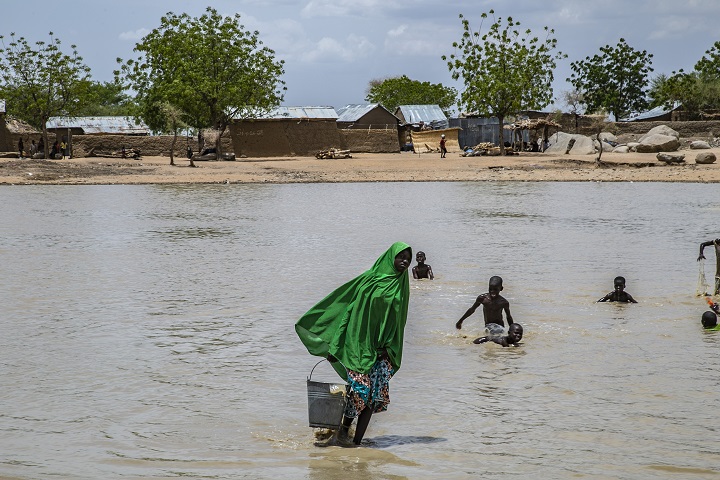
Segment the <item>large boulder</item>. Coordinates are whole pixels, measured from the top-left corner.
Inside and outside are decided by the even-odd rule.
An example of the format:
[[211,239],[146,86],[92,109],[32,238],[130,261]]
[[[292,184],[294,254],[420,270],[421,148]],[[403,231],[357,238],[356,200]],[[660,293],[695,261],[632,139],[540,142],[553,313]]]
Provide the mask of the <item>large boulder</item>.
[[695,163],[698,164],[711,164],[715,162],[716,160],[716,156],[714,153],[710,152],[700,152],[702,153],[698,153],[695,159]]
[[638,142],[642,143],[645,138],[658,134],[663,135],[672,136],[679,140],[680,136],[678,132],[669,127],[665,125],[660,125],[655,127],[650,130],[644,135],[639,138]]
[[612,144],[613,143],[617,144],[619,142],[618,141],[617,137],[613,134],[609,132],[601,132],[599,135],[600,139],[607,142]]
[[657,159],[665,163],[684,163],[685,154],[658,153],[656,156]]
[[628,141],[627,146],[630,152],[635,152],[637,147],[639,144],[639,142],[629,142]]
[[646,137],[642,137],[640,144],[636,146],[636,151],[640,153],[652,153],[666,151],[676,151],[679,147],[680,143],[677,137],[663,134],[654,134]]
[[699,140],[695,140],[697,141],[692,141],[690,144],[690,149],[709,149],[711,148],[708,142]]
[[[582,155],[590,155],[595,153],[594,141],[589,137],[577,134],[570,134],[563,132],[559,132],[552,135],[549,139],[550,146],[545,151],[546,153],[561,154],[570,153]],[[572,139],[574,142],[570,143]]]

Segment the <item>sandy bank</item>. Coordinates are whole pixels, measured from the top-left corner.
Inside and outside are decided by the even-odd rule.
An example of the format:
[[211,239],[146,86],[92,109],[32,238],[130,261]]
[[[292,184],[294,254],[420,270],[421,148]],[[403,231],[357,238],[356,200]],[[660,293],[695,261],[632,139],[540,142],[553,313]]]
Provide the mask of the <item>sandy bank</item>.
[[[320,160],[312,157],[251,158],[228,162],[196,162],[197,168],[190,168],[187,159],[176,159],[176,166],[170,166],[167,157],[144,157],[140,160],[99,158],[84,158],[48,161],[38,160],[0,159],[0,185],[53,184],[179,184],[202,183],[297,183],[342,182],[437,181],[600,181],[669,182],[720,182],[720,161],[710,165],[695,165],[694,160],[698,150],[683,150],[687,163],[669,165],[659,162],[652,153],[603,154],[601,166],[596,165],[592,154],[588,156],[529,153],[517,156],[497,157],[462,157],[455,152],[440,160],[439,154],[396,153],[392,154],[356,154],[350,159]],[[720,148],[709,149],[720,159]]]

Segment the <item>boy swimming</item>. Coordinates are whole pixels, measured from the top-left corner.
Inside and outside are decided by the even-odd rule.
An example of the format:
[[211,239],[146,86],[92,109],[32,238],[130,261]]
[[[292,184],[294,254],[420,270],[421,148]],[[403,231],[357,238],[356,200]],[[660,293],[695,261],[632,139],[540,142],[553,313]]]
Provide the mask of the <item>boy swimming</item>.
[[504,347],[515,346],[519,346],[519,343],[523,336],[523,328],[519,323],[514,323],[509,326],[507,335],[498,337],[488,336],[479,337],[472,342],[478,344],[485,343],[491,341]]
[[720,330],[720,326],[717,325],[717,314],[720,313],[720,306],[714,302],[708,297],[708,303],[711,309],[711,310],[704,312],[702,316],[701,321],[703,328],[709,330],[716,331]]
[[614,279],[614,290],[598,300],[596,302],[617,302],[634,303],[638,303],[630,294],[624,291],[626,282],[624,277],[619,276]]
[[509,306],[509,302],[499,294],[503,289],[502,282],[502,278],[498,276],[492,276],[489,281],[488,293],[485,293],[478,296],[474,304],[470,307],[456,324],[456,329],[461,329],[462,324],[465,319],[473,314],[481,304],[483,307],[483,312],[484,320],[486,325],[493,323],[503,326],[505,326],[502,314],[504,310],[509,325],[513,325],[513,319],[510,313]]

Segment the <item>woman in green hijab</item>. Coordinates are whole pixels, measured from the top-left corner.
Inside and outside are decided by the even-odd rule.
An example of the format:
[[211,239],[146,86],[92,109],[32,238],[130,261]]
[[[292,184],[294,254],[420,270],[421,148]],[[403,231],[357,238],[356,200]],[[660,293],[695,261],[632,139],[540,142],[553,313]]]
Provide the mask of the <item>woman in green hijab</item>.
[[350,391],[340,433],[346,435],[354,418],[358,418],[353,442],[359,446],[373,413],[385,411],[389,402],[389,380],[401,366],[404,331],[407,317],[409,294],[409,277],[407,271],[412,258],[411,246],[401,242],[397,242],[382,254],[371,268],[331,293],[302,316],[295,326],[298,336],[311,354],[327,358],[340,376],[350,384]]

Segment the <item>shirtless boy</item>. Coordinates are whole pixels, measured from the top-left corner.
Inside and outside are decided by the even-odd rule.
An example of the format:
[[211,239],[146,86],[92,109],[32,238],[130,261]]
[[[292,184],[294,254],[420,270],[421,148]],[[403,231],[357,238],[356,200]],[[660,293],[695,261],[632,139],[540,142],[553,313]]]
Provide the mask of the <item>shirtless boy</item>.
[[504,326],[502,314],[504,310],[509,326],[513,324],[513,320],[509,308],[509,302],[499,294],[503,289],[502,282],[502,278],[498,276],[494,276],[490,278],[488,292],[478,296],[474,304],[470,307],[456,324],[456,328],[461,329],[462,324],[465,319],[473,314],[481,304],[483,307],[483,313],[485,324],[495,323]]
[[417,251],[416,257],[417,265],[412,268],[413,279],[420,279],[427,278],[432,280],[434,277],[431,266],[425,263],[426,257],[425,253],[421,251]]
[[614,290],[598,300],[596,302],[617,302],[634,303],[638,303],[630,294],[624,291],[626,282],[624,277],[619,276],[614,279]]

